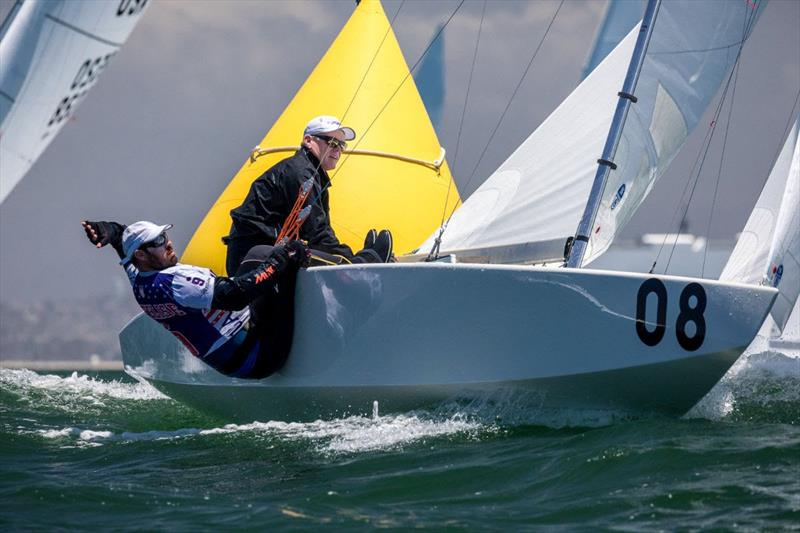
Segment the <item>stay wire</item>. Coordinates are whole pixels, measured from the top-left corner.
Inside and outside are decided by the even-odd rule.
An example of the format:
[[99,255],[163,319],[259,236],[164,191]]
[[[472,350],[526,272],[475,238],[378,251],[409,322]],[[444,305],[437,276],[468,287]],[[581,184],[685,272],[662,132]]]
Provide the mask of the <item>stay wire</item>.
[[[681,198],[683,199],[691,183],[690,194],[683,207],[680,220],[682,225],[684,221],[698,184],[700,175],[713,138],[718,120],[723,108],[731,82],[739,64],[743,47],[750,35],[756,18],[754,10],[752,17],[745,19],[743,34],[743,38],[740,43],[735,60],[714,114],[704,141],[705,145],[698,154]],[[677,245],[677,241],[680,234],[680,227],[676,229],[674,239],[664,272],[666,274],[671,263]],[[650,274],[654,271],[670,233],[666,233],[662,244],[650,270]],[[676,215],[670,224],[674,227],[677,217]],[[682,211],[679,206],[675,211],[675,215]]]
[[[468,79],[466,91],[458,128],[456,146],[452,160],[454,165],[458,158],[462,136],[463,126],[469,99],[473,76],[476,64],[483,24],[484,23],[487,0],[484,0],[482,10],[472,61],[471,67]],[[426,259],[428,261],[437,259],[442,236],[444,231],[444,226],[450,194],[453,184],[453,180],[449,180],[448,186],[441,217],[439,233]]]
[[[463,5],[466,0],[461,0],[454,10],[435,34],[423,52],[389,97],[370,123],[361,136],[361,139],[353,146],[356,148],[373,126],[378,119],[388,106],[399,91],[421,62],[427,55],[430,49],[438,39],[443,31]],[[344,164],[350,156],[348,156],[343,163]]]
[[[466,0],[461,0],[445,22],[439,29],[433,37],[428,45],[406,75],[400,82],[397,87],[377,113],[364,132],[361,136],[360,140],[354,144],[353,149],[357,148],[368,132],[388,106],[422,60],[439,37],[443,31],[463,5]],[[331,177],[331,179],[342,169],[351,156],[347,155]],[[330,183],[320,188],[320,190],[315,196],[313,202],[317,202],[323,193],[330,185]],[[391,21],[393,23],[406,0],[404,1]],[[362,84],[368,73],[367,71],[361,81]],[[392,23],[387,30],[387,35],[392,26]],[[355,100],[355,94],[351,103]],[[376,50],[376,57],[378,52]]]
[[[372,57],[368,66],[361,79],[342,116],[342,121],[344,121],[358,94],[382,47],[391,30],[394,22],[398,16],[404,5],[406,0],[403,0],[391,20],[381,41]],[[335,171],[332,175],[328,176],[329,181],[326,185],[317,187],[316,180],[314,189],[320,188],[311,199],[310,206],[320,202],[322,195],[329,186],[336,173]],[[322,164],[322,158],[319,158],[318,162],[314,170],[314,174],[317,175]],[[284,222],[284,226],[289,222],[293,215],[291,211]],[[302,193],[302,188],[298,193],[298,199]],[[331,147],[327,147],[324,156]],[[303,204],[307,204],[304,200]]]
[[342,121],[344,122],[359,92],[365,81],[367,76],[371,69],[377,57],[393,27],[396,20],[405,4],[406,0],[403,0],[388,25],[385,33],[373,56],[356,89],[342,116]]
[[[705,269],[707,258],[711,232],[711,226],[717,201],[722,172],[725,161],[725,153],[727,146],[728,135],[732,120],[733,112],[735,105],[735,97],[738,78],[741,67],[740,55],[738,56],[733,68],[733,85],[726,123],[722,142],[722,146],[714,188],[714,192],[707,222],[703,258],[700,277],[704,278]],[[743,22],[742,46],[748,35],[748,27],[755,22],[755,13],[749,22],[746,18]]]
[[714,192],[710,209],[707,221],[703,259],[701,267],[701,271],[700,278],[704,278],[705,267],[707,259],[708,245],[710,239],[711,225],[718,196],[719,186],[721,179],[722,169],[724,165],[728,135],[732,119],[733,111],[735,103],[735,96],[740,66],[738,62],[734,67],[734,71],[733,84],[727,119],[724,132],[721,151],[714,188]]
[[[516,86],[491,134],[484,147],[464,187],[466,187],[470,184],[476,173],[478,168],[492,141],[503,121],[514,99],[527,75],[543,44],[552,27],[555,20],[563,5],[565,0],[561,0],[537,46]],[[444,229],[442,232],[446,229],[449,222],[455,212],[456,208],[454,207],[447,219],[444,225]]]
[[[680,206],[684,204],[684,200],[689,192],[690,187],[693,183],[692,178],[695,174],[700,163],[701,157],[699,153],[688,175],[689,176],[685,184],[677,206],[674,212],[668,228],[674,228],[678,222],[678,216],[681,210]],[[656,257],[650,269],[649,273],[653,273],[663,250],[669,237],[670,233],[668,232],[665,234]],[[713,119],[711,125],[707,130],[704,138],[700,147],[705,147],[711,140],[715,126]],[[680,231],[680,226],[676,229],[676,233]],[[669,264],[669,259],[667,263],[667,269]]]

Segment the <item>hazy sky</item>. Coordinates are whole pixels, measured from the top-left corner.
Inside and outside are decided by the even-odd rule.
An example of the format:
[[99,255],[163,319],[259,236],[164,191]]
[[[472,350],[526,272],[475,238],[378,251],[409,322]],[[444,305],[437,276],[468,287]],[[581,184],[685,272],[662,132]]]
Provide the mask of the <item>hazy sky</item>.
[[[285,107],[354,10],[354,1],[285,1],[154,0],[126,44],[63,130],[0,208],[0,300],[66,298],[128,289],[111,250],[96,251],[87,243],[78,223],[81,219],[152,220],[176,224],[170,235],[181,250],[212,203]],[[605,5],[602,0],[567,0],[507,116],[470,184],[464,184],[558,2],[489,1],[458,161],[449,160],[463,194],[473,191],[569,93],[577,82]],[[771,0],[744,51],[711,235],[725,237],[740,232],[772,163],[800,83],[800,1]],[[446,93],[440,140],[452,157],[482,4],[468,0],[445,31]],[[426,2],[410,0],[404,3],[394,26],[409,65],[414,65],[437,27],[458,5],[454,0]],[[681,183],[697,155],[700,143],[694,138],[629,227],[629,233],[665,229],[675,207],[674,174]],[[713,183],[701,184],[689,218],[695,233],[704,233]],[[400,1],[384,2],[390,20],[401,6]],[[708,161],[719,163],[719,150],[711,150]]]

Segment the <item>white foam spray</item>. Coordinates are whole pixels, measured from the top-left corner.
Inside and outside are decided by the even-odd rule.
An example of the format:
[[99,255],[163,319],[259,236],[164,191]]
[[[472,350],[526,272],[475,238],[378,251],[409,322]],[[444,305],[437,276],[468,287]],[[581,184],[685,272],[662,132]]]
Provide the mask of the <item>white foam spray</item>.
[[42,374],[29,370],[0,369],[0,383],[4,388],[24,396],[33,391],[41,391],[78,396],[89,401],[100,401],[103,397],[128,400],[163,400],[168,398],[147,383],[129,383],[118,381],[105,381],[74,372],[69,376],[65,377],[49,374]]
[[308,441],[319,452],[325,454],[346,454],[395,449],[429,439],[458,435],[476,438],[485,433],[494,433],[497,428],[470,421],[457,416],[442,420],[429,419],[422,415],[407,414],[373,418],[361,417],[351,417],[329,421],[317,421],[309,423],[291,423],[274,421],[245,424],[230,424],[217,428],[205,429],[189,428],[167,431],[125,432],[98,431],[71,427],[60,429],[37,430],[33,432],[46,439],[65,440],[67,445],[96,446],[114,442],[118,443],[212,437],[225,434],[258,434],[289,441]]

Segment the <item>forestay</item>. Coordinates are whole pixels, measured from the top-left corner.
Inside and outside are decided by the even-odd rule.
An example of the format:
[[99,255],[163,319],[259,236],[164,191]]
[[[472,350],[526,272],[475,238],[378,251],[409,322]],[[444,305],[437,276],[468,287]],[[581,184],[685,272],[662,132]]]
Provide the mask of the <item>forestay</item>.
[[0,156],[0,203],[23,177],[67,121],[134,28],[149,0],[122,0],[108,1],[86,0],[27,0],[22,4],[0,42]]
[[780,291],[770,313],[779,330],[784,329],[800,292],[800,144],[798,134],[800,119],[799,114],[738,241],[720,277],[721,281],[734,281],[751,284],[762,284],[777,287]]
[[[617,169],[611,172],[593,228],[588,250],[582,264],[587,264],[605,251],[645,198],[696,125],[738,56],[740,45],[763,7],[764,2],[715,0],[666,2],[661,6],[635,94],[639,102],[632,104],[615,159]],[[441,249],[446,251],[504,246],[566,238],[574,234],[587,200],[610,125],[615,106],[637,35],[635,28],[551,115],[486,181],[453,216],[443,236]],[[422,245],[421,251],[430,250],[435,238],[434,234]]]

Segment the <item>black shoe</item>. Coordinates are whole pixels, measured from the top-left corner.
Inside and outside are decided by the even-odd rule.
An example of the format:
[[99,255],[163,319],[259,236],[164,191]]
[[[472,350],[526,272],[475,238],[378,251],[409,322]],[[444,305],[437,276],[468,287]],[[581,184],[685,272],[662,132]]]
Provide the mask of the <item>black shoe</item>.
[[367,249],[368,248],[373,248],[375,244],[377,237],[377,231],[373,228],[368,231],[366,235],[363,248]]
[[372,247],[371,247],[379,256],[382,262],[387,263],[392,256],[393,246],[393,240],[390,231],[384,229],[379,232]]

